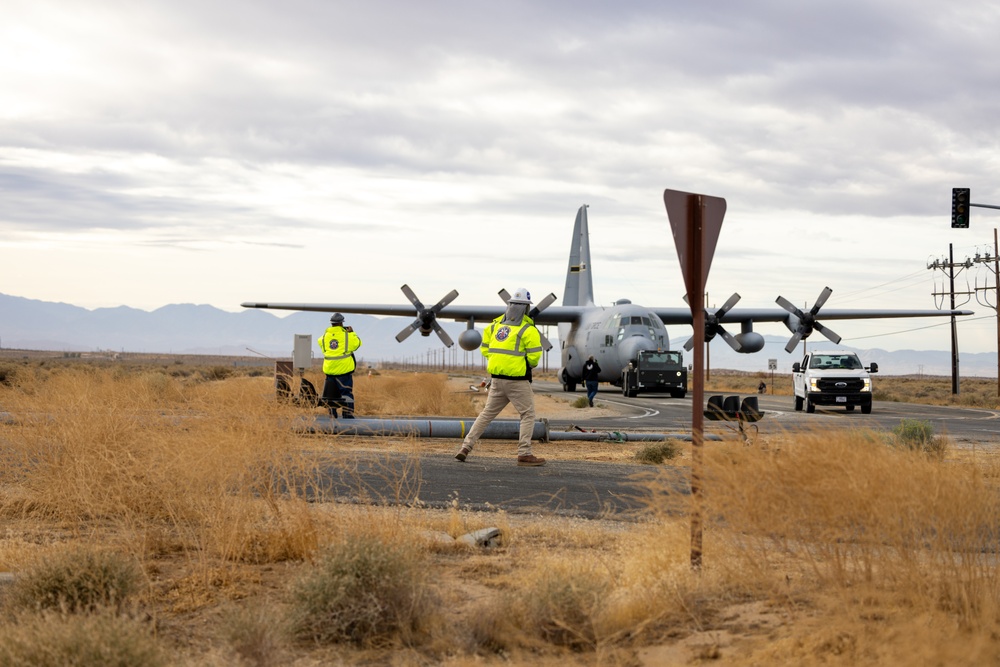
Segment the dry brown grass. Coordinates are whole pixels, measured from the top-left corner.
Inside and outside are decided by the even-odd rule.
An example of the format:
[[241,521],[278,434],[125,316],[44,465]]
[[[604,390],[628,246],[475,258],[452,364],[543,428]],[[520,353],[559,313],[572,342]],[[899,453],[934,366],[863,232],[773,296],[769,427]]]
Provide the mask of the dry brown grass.
[[[725,664],[874,665],[991,663],[1000,651],[1000,528],[1000,465],[989,450],[934,456],[888,445],[885,436],[859,431],[774,436],[752,448],[733,441],[706,446],[704,568],[690,569],[688,497],[677,493],[661,467],[687,465],[689,450],[651,470],[647,482],[655,500],[647,513],[637,521],[587,520],[313,502],[301,481],[318,465],[316,444],[283,427],[304,410],[276,402],[271,376],[164,367],[110,368],[51,364],[8,367],[0,379],[0,409],[13,417],[0,423],[0,519],[0,568],[24,577],[42,563],[76,549],[109,550],[139,566],[139,586],[119,613],[38,615],[19,593],[17,614],[10,606],[0,634],[24,656],[58,636],[87,637],[110,651],[131,647],[135,656],[170,656],[170,665],[384,664],[631,665],[695,664],[722,659]],[[477,408],[466,379],[386,373],[356,378],[362,415],[433,414],[472,416]],[[378,633],[360,636],[351,622],[302,634],[295,590],[314,590],[318,581],[329,588],[319,604],[345,596],[345,607],[328,606],[336,623],[360,616],[377,620]],[[501,527],[504,542],[492,551],[445,545],[432,534],[460,535],[490,525]],[[370,571],[400,575],[384,598],[355,599]],[[564,454],[614,463],[622,457],[593,454],[584,444]],[[337,549],[357,544],[373,545],[357,557]],[[733,382],[716,390],[751,394]],[[323,447],[335,457],[338,441],[329,438]],[[399,440],[390,446],[415,449],[413,441]]]

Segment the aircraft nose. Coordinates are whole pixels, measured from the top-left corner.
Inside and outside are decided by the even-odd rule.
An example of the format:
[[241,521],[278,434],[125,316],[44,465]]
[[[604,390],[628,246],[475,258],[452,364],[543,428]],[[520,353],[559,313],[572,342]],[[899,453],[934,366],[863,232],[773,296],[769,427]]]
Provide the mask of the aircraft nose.
[[635,358],[640,350],[653,350],[657,349],[656,343],[640,335],[636,335],[623,339],[618,346],[618,354],[620,365],[623,369],[629,361]]

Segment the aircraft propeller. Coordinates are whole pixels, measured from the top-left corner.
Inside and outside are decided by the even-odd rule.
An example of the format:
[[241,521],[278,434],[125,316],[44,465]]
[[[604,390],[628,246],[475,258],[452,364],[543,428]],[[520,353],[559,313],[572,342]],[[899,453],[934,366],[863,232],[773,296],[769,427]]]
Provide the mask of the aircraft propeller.
[[[550,293],[539,301],[534,307],[530,309],[528,316],[533,319],[542,311],[556,301],[558,297],[554,293]],[[552,344],[539,329],[539,333],[543,349],[547,351],[553,348]],[[509,302],[510,296],[506,289],[501,289],[498,293],[506,305]]]
[[835,344],[839,344],[841,337],[837,334],[817,321],[816,316],[832,293],[832,289],[825,287],[820,294],[813,307],[806,314],[784,297],[779,296],[775,302],[794,316],[787,318],[785,324],[793,334],[785,348],[786,352],[791,353],[802,339],[806,339],[814,330],[818,331]]
[[429,336],[431,330],[435,331],[446,347],[452,347],[453,341],[436,320],[437,315],[441,310],[458,296],[457,290],[453,290],[446,295],[436,304],[427,309],[408,285],[404,284],[401,289],[417,310],[417,317],[411,324],[396,335],[396,340],[401,343],[415,331],[419,330],[422,336]]
[[[713,313],[706,308],[705,311],[705,323],[704,342],[708,343],[715,338],[716,335],[721,335],[734,351],[741,352],[742,348],[742,344],[720,324],[725,315],[741,298],[738,293],[734,293],[722,306]],[[694,347],[695,336],[693,335],[684,345],[685,350],[690,351]]]

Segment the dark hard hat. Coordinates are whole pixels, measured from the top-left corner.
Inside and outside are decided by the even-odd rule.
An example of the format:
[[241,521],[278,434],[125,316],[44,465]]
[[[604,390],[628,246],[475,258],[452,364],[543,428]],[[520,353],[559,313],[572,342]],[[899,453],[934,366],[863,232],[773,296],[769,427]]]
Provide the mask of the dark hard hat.
[[343,324],[344,320],[344,316],[340,313],[334,313],[330,319],[331,324],[338,325]]

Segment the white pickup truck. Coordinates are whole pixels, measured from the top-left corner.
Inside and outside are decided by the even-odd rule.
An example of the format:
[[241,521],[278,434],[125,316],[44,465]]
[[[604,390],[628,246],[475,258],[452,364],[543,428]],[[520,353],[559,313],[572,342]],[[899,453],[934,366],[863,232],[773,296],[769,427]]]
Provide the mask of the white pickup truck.
[[816,405],[827,406],[844,406],[847,411],[852,411],[859,405],[863,414],[870,414],[872,409],[872,382],[870,374],[878,371],[877,363],[872,363],[866,369],[854,352],[839,350],[820,350],[805,355],[802,361],[794,363],[792,368],[795,411],[801,411],[804,404],[807,412],[814,413]]

